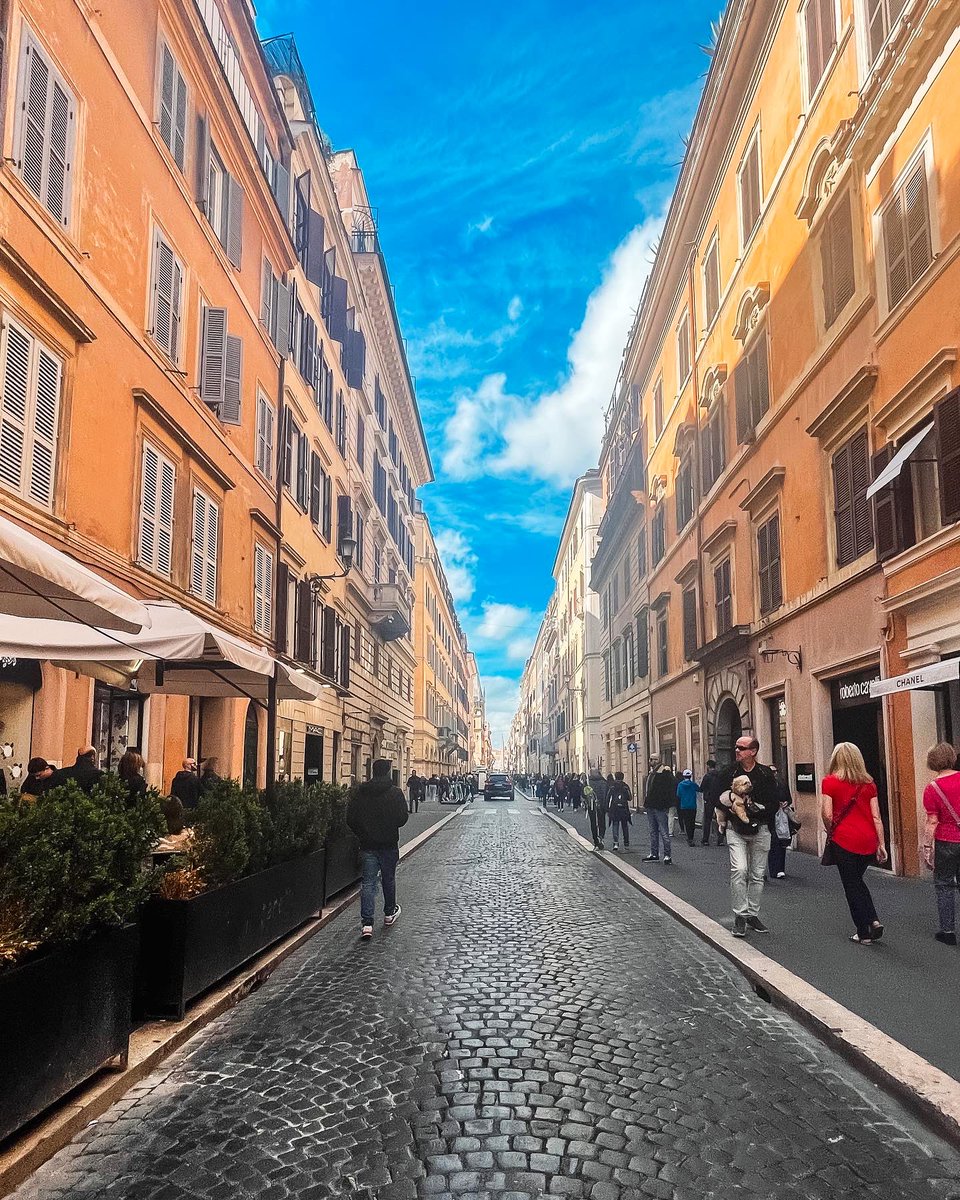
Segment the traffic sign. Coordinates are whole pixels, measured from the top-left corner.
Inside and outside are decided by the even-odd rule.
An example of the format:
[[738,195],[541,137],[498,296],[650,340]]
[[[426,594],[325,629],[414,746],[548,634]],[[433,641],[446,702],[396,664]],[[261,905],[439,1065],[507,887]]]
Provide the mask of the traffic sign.
[[636,754],[639,748],[638,743],[634,742],[630,742],[627,746],[628,752],[632,754]]

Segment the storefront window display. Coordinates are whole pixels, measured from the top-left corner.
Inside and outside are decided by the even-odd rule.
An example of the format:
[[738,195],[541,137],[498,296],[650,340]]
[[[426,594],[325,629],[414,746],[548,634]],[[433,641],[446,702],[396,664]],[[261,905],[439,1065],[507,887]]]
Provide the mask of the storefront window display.
[[143,750],[142,740],[143,726],[144,697],[134,691],[118,689],[97,681],[94,692],[92,743],[97,748],[99,765],[104,769],[115,770],[123,754],[129,749]]

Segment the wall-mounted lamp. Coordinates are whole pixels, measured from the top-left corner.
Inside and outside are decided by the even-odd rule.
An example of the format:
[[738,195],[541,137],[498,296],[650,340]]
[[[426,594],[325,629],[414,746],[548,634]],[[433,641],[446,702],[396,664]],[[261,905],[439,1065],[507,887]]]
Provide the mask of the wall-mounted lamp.
[[795,666],[800,671],[802,671],[802,647],[795,650],[791,650],[772,648],[762,645],[760,651],[761,657],[765,663],[771,662],[778,656],[786,658],[788,662]]
[[352,568],[357,547],[357,541],[351,537],[345,537],[339,541],[338,554],[343,564],[343,570],[327,575],[314,574],[307,577],[308,582],[315,593],[320,593],[320,582],[344,578]]

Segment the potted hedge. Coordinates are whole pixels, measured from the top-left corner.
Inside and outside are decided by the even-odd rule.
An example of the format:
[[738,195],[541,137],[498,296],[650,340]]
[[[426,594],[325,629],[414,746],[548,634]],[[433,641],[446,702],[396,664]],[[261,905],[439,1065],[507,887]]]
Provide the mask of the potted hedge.
[[349,794],[346,788],[329,785],[330,822],[326,841],[326,869],[325,900],[354,885],[360,879],[361,871],[358,839],[347,827],[346,816]]
[[136,914],[154,883],[143,865],[164,824],[155,793],[131,806],[124,783],[107,775],[89,796],[73,783],[52,790],[33,803],[19,803],[16,796],[0,801],[0,1009],[5,1015],[0,1051],[0,1139],[8,1136],[114,1059],[125,1061],[130,1028],[137,948]]
[[204,795],[195,815],[192,844],[187,854],[175,859],[142,913],[139,997],[143,1010],[150,1015],[181,1018],[190,1001],[320,911],[324,900],[325,837],[329,823],[329,800],[325,784],[304,785],[299,781],[278,784],[269,795],[233,781],[220,781]]

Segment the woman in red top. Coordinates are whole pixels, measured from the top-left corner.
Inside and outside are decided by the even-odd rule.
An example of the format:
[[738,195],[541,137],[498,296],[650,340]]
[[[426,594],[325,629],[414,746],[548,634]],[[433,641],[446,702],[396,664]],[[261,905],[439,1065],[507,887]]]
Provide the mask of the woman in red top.
[[934,781],[924,789],[923,803],[927,816],[923,846],[926,865],[934,869],[934,881],[940,928],[935,936],[938,941],[953,946],[957,945],[955,930],[955,894],[960,876],[960,825],[957,820],[960,815],[960,772],[956,771],[957,751],[951,744],[944,742],[932,748],[927,755],[927,768],[936,775]]
[[835,859],[857,932],[849,939],[862,945],[869,945],[882,937],[884,928],[877,915],[871,894],[864,880],[866,868],[874,862],[887,862],[883,827],[879,811],[876,786],[867,771],[861,751],[853,743],[840,743],[834,749],[827,774],[821,782],[822,800],[821,812],[823,823],[833,844]]

